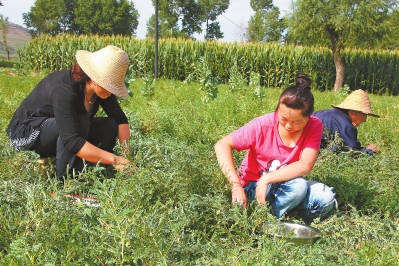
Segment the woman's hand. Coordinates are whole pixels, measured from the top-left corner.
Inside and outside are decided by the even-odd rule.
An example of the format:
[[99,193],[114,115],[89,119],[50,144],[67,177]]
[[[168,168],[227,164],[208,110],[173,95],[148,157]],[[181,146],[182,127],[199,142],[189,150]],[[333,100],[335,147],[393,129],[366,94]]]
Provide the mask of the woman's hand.
[[126,169],[130,163],[131,162],[127,159],[119,156],[115,156],[114,159],[113,167],[117,170],[120,171],[122,171]]
[[245,193],[243,187],[238,183],[234,183],[231,190],[232,194],[232,203],[234,203],[236,202],[244,206],[248,205],[247,204],[247,201]]
[[264,206],[266,202],[266,195],[269,183],[267,179],[267,174],[264,174],[259,180],[257,184],[256,191],[256,197],[257,201],[260,206]]
[[246,207],[247,201],[245,193],[240,183],[240,180],[235,169],[235,167],[232,152],[234,148],[233,140],[229,134],[215,144],[215,150],[218,162],[223,172],[227,179],[232,185],[232,203],[236,202],[241,204]]

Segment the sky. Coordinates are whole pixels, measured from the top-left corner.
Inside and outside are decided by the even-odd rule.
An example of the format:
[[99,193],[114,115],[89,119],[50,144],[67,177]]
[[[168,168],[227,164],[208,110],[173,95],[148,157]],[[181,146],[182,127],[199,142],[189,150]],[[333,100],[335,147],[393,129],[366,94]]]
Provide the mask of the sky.
[[[249,4],[250,0],[230,0],[230,4],[227,11],[217,19],[221,26],[221,30],[224,34],[222,41],[227,42],[241,41],[240,38],[240,28],[243,29],[247,27],[247,23],[250,17],[254,13]],[[4,17],[8,17],[8,21],[12,22],[19,25],[24,26],[22,16],[23,13],[28,13],[35,2],[35,0],[1,0],[4,6],[0,6],[0,12]],[[140,15],[139,19],[139,23],[136,34],[136,38],[145,38],[146,32],[146,24],[150,16],[155,12],[151,0],[133,0],[133,2]],[[275,0],[274,3],[279,8],[282,15],[288,11],[292,0]],[[194,35],[195,39],[203,40],[203,35]]]

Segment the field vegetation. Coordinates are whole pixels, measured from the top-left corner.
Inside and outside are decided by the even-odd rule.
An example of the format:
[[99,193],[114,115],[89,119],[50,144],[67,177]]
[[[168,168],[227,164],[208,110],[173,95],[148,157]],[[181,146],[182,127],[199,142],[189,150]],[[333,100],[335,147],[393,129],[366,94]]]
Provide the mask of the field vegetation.
[[[336,72],[333,56],[330,50],[324,47],[312,47],[289,45],[280,45],[273,43],[224,43],[213,41],[204,42],[179,39],[161,39],[159,43],[159,77],[183,81],[195,71],[198,62],[202,61],[207,64],[207,70],[211,76],[226,84],[232,76],[232,70],[238,73],[248,82],[252,72],[260,74],[260,85],[267,87],[280,87],[294,82],[298,73],[309,73],[318,90],[327,91],[334,87]],[[122,48],[128,55],[131,62],[131,71],[137,76],[141,77],[153,72],[154,64],[154,40],[149,38],[144,40],[120,36],[102,36],[66,35],[45,36],[31,40],[23,49],[18,51],[22,66],[36,71],[65,69],[74,63],[76,50],[83,49],[91,51],[97,50],[109,44],[113,44]],[[345,75],[344,84],[354,90],[360,87],[369,92],[376,94],[383,94],[387,93],[395,95],[399,94],[399,77],[396,72],[399,64],[399,51],[375,50],[345,49],[341,52],[345,68]]]
[[[359,128],[361,143],[375,142],[382,151],[374,156],[363,156],[354,152],[334,154],[326,150],[321,151],[314,170],[305,178],[324,182],[336,189],[339,208],[335,214],[323,221],[317,221],[312,225],[322,231],[323,237],[314,244],[297,246],[285,240],[269,236],[264,222],[278,222],[270,213],[269,207],[258,207],[254,201],[246,208],[230,203],[230,187],[218,167],[213,147],[217,140],[255,117],[274,110],[281,88],[260,86],[258,74],[252,73],[250,82],[243,82],[237,73],[224,84],[206,78],[208,73],[200,62],[191,78],[185,81],[162,78],[154,81],[148,76],[136,76],[131,70],[128,81],[132,97],[120,102],[129,119],[131,132],[129,157],[134,163],[129,170],[111,179],[104,178],[100,166],[88,168],[62,184],[56,182],[52,164],[44,166],[38,163],[38,156],[31,152],[16,153],[9,147],[5,129],[14,111],[22,100],[45,74],[45,70],[34,72],[9,67],[0,69],[0,108],[2,133],[0,139],[0,265],[397,265],[399,258],[399,156],[399,136],[398,132],[399,108],[397,98],[389,93],[380,95],[370,94],[373,109],[381,118],[371,118]],[[316,84],[313,88],[317,110],[339,103],[348,95],[345,90],[335,93],[323,91]],[[98,198],[99,207],[82,204],[69,204],[72,199],[64,197],[65,192]],[[284,216],[281,220],[302,223],[295,217]],[[238,165],[245,153],[233,153]]]

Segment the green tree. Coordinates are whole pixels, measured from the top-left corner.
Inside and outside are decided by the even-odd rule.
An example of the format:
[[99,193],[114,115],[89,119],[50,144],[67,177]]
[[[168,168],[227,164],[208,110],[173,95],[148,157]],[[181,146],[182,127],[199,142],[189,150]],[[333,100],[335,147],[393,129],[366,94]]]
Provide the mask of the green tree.
[[280,14],[279,8],[273,5],[271,0],[251,0],[250,3],[251,8],[256,12],[251,16],[247,27],[245,36],[247,41],[254,42],[266,42],[273,41],[277,42],[282,40],[285,27],[284,20],[279,18]]
[[221,39],[225,36],[224,35],[221,31],[219,22],[215,22],[209,23],[209,22],[207,19],[206,26],[206,33],[204,37],[205,40],[216,40]]
[[[170,24],[164,19],[162,19],[158,18],[158,30],[159,38],[168,38],[172,37],[177,38],[186,38],[186,35],[182,32],[180,30],[178,26],[176,25],[170,28]],[[151,16],[147,22],[147,30],[146,37],[150,37],[155,38],[155,15],[151,15]]]
[[36,0],[34,4],[30,9],[30,12],[23,14],[24,24],[30,29],[32,37],[44,34],[55,35],[61,33],[88,34],[111,35],[111,34],[130,35],[135,34],[138,24],[138,12],[134,7],[133,2],[126,0]]
[[4,17],[4,16],[0,14],[0,26],[3,39],[3,46],[7,56],[8,61],[9,59],[9,54],[7,42],[7,35],[9,31],[7,26],[8,24],[8,17]]
[[398,24],[399,18],[399,10],[395,9],[391,14],[390,12],[388,19],[384,22],[385,34],[383,34],[382,38],[377,41],[379,41],[376,46],[376,48],[381,49],[399,49],[399,22]]
[[60,27],[62,30],[62,32],[66,32],[74,34],[75,33],[80,33],[80,28],[78,24],[77,24],[75,20],[76,16],[75,15],[74,8],[76,5],[77,0],[64,0],[64,4],[65,6],[64,11],[59,19]]
[[55,35],[63,32],[60,21],[66,11],[66,7],[63,0],[36,0],[34,4],[30,9],[29,13],[23,13],[23,17],[24,23],[30,31],[32,37],[40,35],[46,33],[46,34]]
[[229,6],[229,0],[197,0],[201,10],[201,15],[202,21],[204,21],[206,26],[205,31],[205,40],[210,40],[223,38],[223,34],[221,31],[219,22],[215,22],[217,18],[226,11]]
[[[158,4],[159,16],[158,15],[159,20],[164,21],[169,29],[173,28],[178,26],[180,31],[187,37],[193,36],[191,35],[196,32],[201,32],[200,22],[200,13],[198,12],[199,6],[196,1],[192,0],[159,0]],[[153,1],[153,6],[155,5],[154,0]]]
[[[214,39],[223,38],[223,34],[220,30],[220,26],[218,22],[215,22],[218,16],[227,10],[229,4],[229,0],[159,0],[158,6],[159,14],[159,20],[169,29],[180,29],[177,31],[183,34],[188,38],[191,38],[194,33],[202,33],[202,24],[206,25],[205,32],[205,39]],[[153,0],[153,5],[155,5],[155,1]]]
[[298,44],[309,45],[328,45],[331,49],[336,69],[336,78],[334,86],[334,92],[343,86],[345,69],[341,54],[341,50],[344,45],[349,46],[356,46],[361,42],[370,46],[372,41],[381,37],[381,33],[384,32],[383,25],[389,14],[398,2],[395,0],[298,0],[293,3],[292,13],[288,18],[288,40]]
[[77,4],[75,10],[76,18],[76,22],[81,29],[81,33],[86,34],[113,35],[111,34],[130,35],[134,35],[138,25],[138,19],[139,15],[133,4],[135,3],[125,0],[77,0]]

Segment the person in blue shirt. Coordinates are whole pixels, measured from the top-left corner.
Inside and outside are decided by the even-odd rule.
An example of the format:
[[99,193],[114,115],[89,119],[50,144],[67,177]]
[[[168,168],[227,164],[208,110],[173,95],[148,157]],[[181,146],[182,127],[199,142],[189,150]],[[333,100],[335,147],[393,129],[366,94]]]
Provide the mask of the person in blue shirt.
[[[369,154],[373,154],[379,150],[376,144],[370,144],[364,148],[358,139],[358,132],[357,127],[359,126],[367,120],[367,116],[380,117],[373,113],[368,95],[361,89],[353,91],[340,105],[332,105],[333,108],[317,111],[312,114],[317,117],[322,121],[324,129],[321,146],[323,148],[327,148],[328,142],[333,139],[335,134],[338,133],[338,136],[342,139],[344,148],[351,150],[357,150]],[[332,147],[332,151],[337,151],[338,147],[336,145]]]

